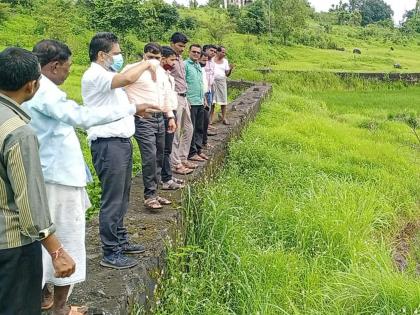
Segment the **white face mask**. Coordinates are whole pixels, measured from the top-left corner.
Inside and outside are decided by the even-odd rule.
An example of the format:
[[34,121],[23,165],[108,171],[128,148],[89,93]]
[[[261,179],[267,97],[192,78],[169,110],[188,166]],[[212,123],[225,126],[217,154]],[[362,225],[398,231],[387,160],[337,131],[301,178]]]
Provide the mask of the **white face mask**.
[[146,61],[148,62],[152,65],[157,67],[158,66],[160,65],[160,61],[156,59],[150,59]]

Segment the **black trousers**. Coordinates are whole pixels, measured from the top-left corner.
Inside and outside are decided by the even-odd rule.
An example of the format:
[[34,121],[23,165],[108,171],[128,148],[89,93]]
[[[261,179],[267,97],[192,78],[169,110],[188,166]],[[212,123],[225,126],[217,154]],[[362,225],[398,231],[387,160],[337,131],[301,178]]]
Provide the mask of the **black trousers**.
[[43,271],[42,266],[42,255],[40,242],[36,241],[28,245],[10,249],[0,250],[0,315],[41,315],[41,297],[42,275]]
[[193,136],[190,148],[189,157],[191,157],[195,155],[196,154],[200,154],[203,146],[203,137],[204,133],[203,129],[204,125],[204,114],[205,110],[203,105],[192,105],[191,108],[191,118],[193,126]]
[[[165,130],[165,140],[164,155],[161,172],[161,178],[162,182],[167,182],[171,180],[172,179],[171,160],[172,147],[175,134],[176,133],[168,133],[168,121],[169,121],[165,116],[164,120]],[[174,114],[176,118],[176,111],[174,111]],[[179,125],[178,128],[180,127]]]
[[144,189],[144,198],[147,199],[156,197],[157,193],[158,180],[162,167],[164,157],[165,139],[165,128],[163,116],[162,114],[148,118],[135,117],[136,130],[134,135],[140,148],[142,164],[142,170]]
[[211,107],[209,106],[204,109],[203,130],[203,139],[202,143],[204,147],[208,142],[208,130],[210,119],[210,111]]
[[115,138],[99,138],[91,143],[91,150],[94,167],[101,183],[102,192],[101,197],[101,207],[99,217],[99,228],[103,251],[105,256],[121,250],[121,246],[128,243],[128,234],[124,224],[124,218],[128,209],[131,185],[132,167],[133,162],[132,157],[132,145],[129,138]]

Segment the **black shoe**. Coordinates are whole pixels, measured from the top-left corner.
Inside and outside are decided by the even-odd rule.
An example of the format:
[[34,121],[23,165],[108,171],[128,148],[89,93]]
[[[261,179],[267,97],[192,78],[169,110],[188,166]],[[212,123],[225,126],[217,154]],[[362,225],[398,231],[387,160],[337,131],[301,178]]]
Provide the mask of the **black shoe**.
[[125,254],[136,254],[145,252],[145,248],[143,245],[137,244],[127,244],[129,243],[122,245],[122,253]]
[[136,266],[138,263],[138,261],[132,258],[125,256],[121,253],[113,253],[113,254],[106,256],[104,256],[100,263],[101,266],[107,267],[120,270],[130,268]]

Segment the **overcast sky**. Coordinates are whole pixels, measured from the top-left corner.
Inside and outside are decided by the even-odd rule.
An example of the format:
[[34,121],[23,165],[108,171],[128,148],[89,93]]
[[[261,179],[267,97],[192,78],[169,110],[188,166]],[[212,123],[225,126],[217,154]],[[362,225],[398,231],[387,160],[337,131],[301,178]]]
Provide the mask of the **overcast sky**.
[[[416,0],[385,0],[385,2],[389,4],[392,8],[394,12],[394,20],[397,24],[402,18],[402,17],[406,10],[409,10],[414,8],[415,6]],[[328,11],[332,4],[338,4],[340,0],[309,0],[309,1],[314,8],[318,11]]]

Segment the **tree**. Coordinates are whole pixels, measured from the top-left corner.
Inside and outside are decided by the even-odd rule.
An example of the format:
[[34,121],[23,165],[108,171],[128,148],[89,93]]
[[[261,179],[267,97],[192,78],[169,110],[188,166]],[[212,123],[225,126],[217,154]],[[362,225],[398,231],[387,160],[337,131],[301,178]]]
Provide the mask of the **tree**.
[[[234,29],[234,26],[224,13],[222,10],[223,13],[214,14],[211,14],[209,20],[211,22],[204,23],[205,28],[206,27],[211,38],[214,40],[215,44],[222,45],[224,37]],[[213,22],[217,20],[217,23]]]
[[139,29],[142,27],[144,20],[144,16],[142,8],[143,0],[86,0],[85,3],[88,6],[90,14],[89,18],[92,25],[97,31],[112,31],[123,37],[125,37],[132,29]]
[[267,32],[268,27],[267,26],[268,24],[266,15],[264,11],[264,5],[262,0],[257,0],[251,4],[246,7],[243,11],[238,21],[238,31],[241,33],[246,33],[251,34],[260,35]]
[[360,5],[360,10],[362,17],[362,24],[363,26],[377,22],[391,19],[394,13],[390,6],[382,0],[363,0]]
[[306,25],[306,21],[309,16],[310,11],[308,5],[308,3],[304,0],[268,0],[270,6],[269,11],[270,16],[269,17],[269,25],[272,29],[273,33],[283,38],[283,43],[286,44],[288,40],[293,33],[295,31],[302,28]]

